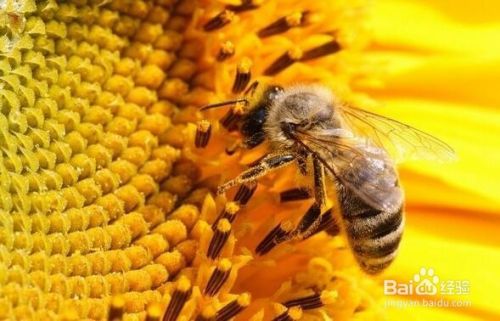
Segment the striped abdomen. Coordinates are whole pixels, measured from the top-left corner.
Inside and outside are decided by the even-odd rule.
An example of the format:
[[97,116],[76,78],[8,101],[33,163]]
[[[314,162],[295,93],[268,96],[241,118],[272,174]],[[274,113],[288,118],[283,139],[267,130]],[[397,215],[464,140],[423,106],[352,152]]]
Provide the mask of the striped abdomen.
[[363,270],[368,273],[373,274],[380,272],[386,268],[395,258],[403,232],[404,223],[403,208],[403,203],[395,212],[383,212],[368,205],[351,191],[342,185],[338,184],[338,195],[344,224],[347,236],[354,255]]

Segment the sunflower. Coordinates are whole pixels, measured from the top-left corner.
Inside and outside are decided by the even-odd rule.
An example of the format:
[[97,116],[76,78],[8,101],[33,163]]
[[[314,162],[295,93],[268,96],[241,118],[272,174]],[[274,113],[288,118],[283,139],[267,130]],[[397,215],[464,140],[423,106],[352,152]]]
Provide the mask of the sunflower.
[[[472,4],[441,1],[357,1],[159,0],[84,0],[60,1],[6,0],[0,6],[0,319],[11,320],[254,320],[374,320],[381,319],[452,320],[499,319],[500,312],[495,304],[500,288],[496,273],[500,268],[497,227],[500,208],[498,166],[500,159],[496,82],[500,64],[497,38],[500,33],[496,1]],[[235,176],[262,155],[265,146],[250,152],[226,152],[238,140],[228,129],[242,106],[199,112],[200,105],[239,97],[252,78],[287,86],[299,82],[321,82],[346,100],[435,134],[455,148],[460,160],[452,164],[411,163],[401,168],[401,180],[407,195],[407,227],[399,256],[389,269],[378,277],[367,276],[358,268],[343,237],[320,232],[304,240],[271,244],[265,240],[269,235],[286,234],[308,209],[312,202],[282,202],[296,184],[294,168],[285,168],[225,196],[214,196],[218,183]],[[390,279],[406,285],[423,267],[443,281],[466,281],[468,292],[427,298],[431,301],[470,302],[466,307],[388,307],[389,302],[423,302],[416,295],[384,296],[384,282]]]

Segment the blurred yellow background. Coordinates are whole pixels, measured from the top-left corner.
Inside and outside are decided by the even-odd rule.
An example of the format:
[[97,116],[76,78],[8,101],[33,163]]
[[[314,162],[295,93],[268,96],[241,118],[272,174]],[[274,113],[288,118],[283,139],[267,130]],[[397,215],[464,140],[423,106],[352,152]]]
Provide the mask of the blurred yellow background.
[[[366,92],[382,103],[380,112],[429,132],[450,144],[459,156],[457,162],[444,164],[418,163],[404,164],[401,173],[407,196],[407,226],[399,257],[382,278],[407,282],[423,267],[432,268],[441,280],[470,280],[470,294],[446,297],[457,300],[470,300],[471,308],[387,308],[397,318],[401,315],[418,320],[500,320],[500,314],[500,216],[500,18],[500,1],[476,1],[426,0],[414,1],[380,0],[374,2],[371,24],[374,38],[367,55],[372,64],[383,70],[378,75],[380,82],[358,84],[355,89]],[[410,296],[403,299],[416,299]]]

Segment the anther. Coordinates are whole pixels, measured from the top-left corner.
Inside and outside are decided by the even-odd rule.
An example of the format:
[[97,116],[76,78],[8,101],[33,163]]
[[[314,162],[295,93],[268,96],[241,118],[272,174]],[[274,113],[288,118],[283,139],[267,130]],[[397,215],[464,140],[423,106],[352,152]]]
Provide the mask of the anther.
[[316,293],[312,295],[301,298],[290,300],[282,304],[288,308],[297,306],[304,310],[308,310],[318,308],[333,303],[336,299],[338,295],[336,291],[329,291],[325,290],[320,293]]
[[326,231],[329,235],[334,236],[338,235],[340,232],[340,228],[336,221],[335,220],[332,214],[332,209],[330,209],[321,214],[319,225],[318,223],[314,228],[313,228],[307,231],[303,236],[304,240],[322,231]]
[[257,187],[257,182],[253,181],[248,183],[240,185],[240,186],[234,197],[233,201],[238,203],[241,205],[246,205],[253,195]]
[[206,147],[209,141],[211,134],[211,125],[209,121],[205,120],[200,120],[197,124],[197,129],[195,137],[195,146],[198,148],[202,148]]
[[333,40],[329,42],[318,47],[305,51],[301,59],[301,61],[305,61],[315,59],[321,57],[338,52],[341,48],[340,44],[335,40]]
[[215,318],[216,321],[227,321],[234,317],[249,305],[251,300],[250,294],[244,293],[235,300],[229,303],[218,311]]
[[228,202],[225,206],[223,211],[221,211],[221,212],[212,225],[212,229],[216,231],[218,223],[222,219],[226,219],[231,223],[233,222],[236,216],[236,215],[240,208],[238,204],[235,202]]
[[217,312],[212,305],[207,305],[202,311],[196,318],[195,321],[213,321],[215,317]]
[[260,242],[256,249],[256,253],[259,255],[263,255],[267,253],[273,249],[277,245],[284,241],[291,232],[293,228],[292,222],[288,221],[279,224],[267,234],[265,238]]
[[301,187],[303,188],[294,188],[287,190],[284,191],[280,193],[280,202],[282,203],[301,200],[305,200],[310,198],[311,196],[310,191],[306,188]]
[[121,321],[124,313],[124,309],[125,301],[123,297],[121,296],[117,296],[112,298],[109,310],[108,316],[108,320],[111,321]]
[[276,59],[270,66],[265,69],[264,74],[269,76],[274,75],[282,71],[290,66],[294,63],[300,60],[303,60],[303,53],[301,49],[297,48],[293,48],[288,51]]
[[146,321],[158,321],[161,319],[162,313],[162,306],[158,303],[153,303],[149,305],[146,312]]
[[303,313],[301,308],[297,306],[286,309],[285,307],[285,311],[273,319],[273,321],[293,321],[298,320],[302,317]]
[[228,5],[226,8],[235,12],[242,12],[257,9],[262,2],[262,0],[242,0],[242,3],[239,5]]
[[217,56],[217,60],[220,62],[225,60],[230,57],[234,55],[235,51],[235,49],[234,45],[231,41],[227,41],[222,44]]
[[250,81],[251,77],[251,69],[252,63],[250,59],[246,58],[244,58],[239,64],[237,67],[237,71],[234,83],[233,82],[232,92],[235,94],[242,92],[246,87]]
[[313,203],[307,211],[303,216],[296,229],[293,233],[301,234],[311,227],[314,222],[318,219],[321,213],[320,208],[317,204],[318,203]]
[[191,282],[185,277],[183,276],[177,281],[176,288],[173,293],[170,301],[165,313],[163,317],[163,321],[175,321],[179,315],[184,305],[189,298],[191,294]]
[[226,114],[223,118],[219,121],[223,127],[230,131],[236,130],[237,128],[237,124],[240,120],[245,110],[245,103],[243,102],[237,102]]
[[211,259],[217,258],[226,242],[229,237],[231,230],[231,223],[226,219],[221,219],[217,224],[217,225],[211,240],[209,246],[207,253],[207,257]]
[[332,208],[320,215],[319,221],[302,234],[302,238],[305,240],[316,234],[320,232],[325,231],[332,236],[337,236],[340,232],[340,228],[339,226],[333,217],[332,212]]
[[222,259],[212,273],[204,291],[204,295],[212,296],[216,295],[229,277],[231,270],[232,266],[231,262],[227,259]]
[[225,10],[220,13],[205,23],[204,27],[203,27],[205,31],[213,31],[217,29],[219,29],[233,21],[235,16],[234,12],[230,10]]
[[257,81],[255,81],[245,90],[244,95],[247,96],[252,96],[254,95],[257,88],[259,84],[259,82]]
[[296,12],[284,17],[279,19],[267,26],[258,31],[258,36],[263,38],[283,33],[294,27],[303,26],[306,22],[306,17],[309,13],[307,10],[303,12]]

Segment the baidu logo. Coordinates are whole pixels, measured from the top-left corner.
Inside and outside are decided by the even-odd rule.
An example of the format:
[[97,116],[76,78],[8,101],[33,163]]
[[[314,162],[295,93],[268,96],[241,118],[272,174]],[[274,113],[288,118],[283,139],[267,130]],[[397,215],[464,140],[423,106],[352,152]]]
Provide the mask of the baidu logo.
[[422,267],[419,272],[414,275],[412,279],[405,283],[401,283],[390,279],[384,280],[384,294],[389,295],[403,295],[433,296],[438,294],[443,295],[456,295],[469,294],[470,290],[470,282],[466,280],[441,280],[435,273],[434,269]]

